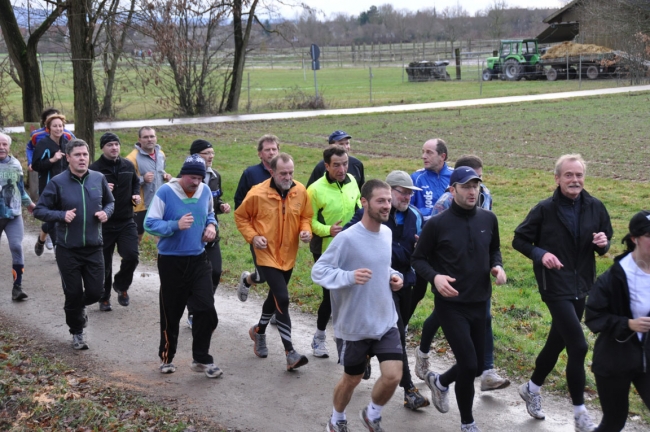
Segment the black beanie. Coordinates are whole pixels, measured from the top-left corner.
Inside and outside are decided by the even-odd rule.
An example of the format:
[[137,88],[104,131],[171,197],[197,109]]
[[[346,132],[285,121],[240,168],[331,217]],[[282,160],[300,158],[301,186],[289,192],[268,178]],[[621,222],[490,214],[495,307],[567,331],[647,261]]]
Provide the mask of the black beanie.
[[198,139],[192,142],[190,149],[190,155],[199,153],[208,148],[212,148],[213,147],[211,143],[205,140],[201,139]]
[[116,142],[120,143],[119,137],[115,134],[110,132],[106,132],[101,136],[100,141],[100,149],[102,149],[106,143],[112,142]]
[[185,175],[198,175],[205,178],[206,172],[206,168],[205,161],[198,155],[194,154],[187,157],[182,167],[180,172],[180,176]]

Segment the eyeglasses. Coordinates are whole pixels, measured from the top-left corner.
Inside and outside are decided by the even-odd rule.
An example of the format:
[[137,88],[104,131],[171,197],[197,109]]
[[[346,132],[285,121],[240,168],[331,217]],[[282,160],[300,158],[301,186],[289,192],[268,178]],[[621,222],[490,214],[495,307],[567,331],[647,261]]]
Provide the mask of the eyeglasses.
[[212,151],[208,151],[210,152],[200,152],[199,154],[203,156],[209,157],[210,156],[215,156],[215,153]]
[[403,191],[399,189],[394,188],[392,189],[401,195],[401,196],[406,197],[412,197],[414,194],[414,192],[410,190],[406,191]]

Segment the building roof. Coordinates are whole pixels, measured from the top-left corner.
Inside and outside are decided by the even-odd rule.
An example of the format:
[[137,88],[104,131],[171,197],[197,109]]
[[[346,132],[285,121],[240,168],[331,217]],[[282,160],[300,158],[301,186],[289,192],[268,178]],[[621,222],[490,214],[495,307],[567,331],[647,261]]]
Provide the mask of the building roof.
[[562,8],[553,13],[543,20],[543,22],[548,24],[553,22],[557,22],[565,12],[566,12],[577,6],[583,0],[573,0]]

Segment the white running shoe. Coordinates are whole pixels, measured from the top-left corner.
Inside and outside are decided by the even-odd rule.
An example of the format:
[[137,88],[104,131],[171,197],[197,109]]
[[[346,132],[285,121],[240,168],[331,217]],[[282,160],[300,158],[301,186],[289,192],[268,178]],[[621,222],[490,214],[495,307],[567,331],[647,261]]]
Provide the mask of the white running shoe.
[[580,412],[579,417],[574,417],[575,423],[575,432],[591,432],[595,430],[597,426],[593,422],[587,410]]
[[439,374],[433,372],[429,372],[426,377],[425,381],[427,385],[430,389],[433,403],[436,408],[439,412],[443,413],[447,413],[449,410],[449,403],[448,399],[449,393],[449,387],[447,390],[443,391],[438,388],[436,384]]
[[481,391],[488,391],[506,388],[511,384],[509,380],[498,375],[495,369],[484,370],[481,376]]
[[45,246],[48,250],[52,250],[53,248],[53,244],[49,234],[46,237]]
[[220,368],[213,363],[209,364],[202,364],[197,362],[193,360],[191,366],[191,370],[198,372],[203,372],[209,378],[217,378],[222,376],[223,372]]
[[248,276],[250,276],[250,272],[246,271],[245,271],[241,274],[237,290],[237,295],[238,299],[242,302],[244,302],[247,300],[249,291],[250,290],[250,286],[246,286],[245,281]]
[[416,346],[415,353],[415,373],[417,377],[426,382],[426,377],[429,372],[429,366],[430,368],[429,359],[429,353],[424,353]]
[[526,382],[519,387],[519,393],[522,399],[525,401],[527,410],[528,412],[533,418],[542,420],[545,419],[545,414],[541,406],[542,398],[540,394],[530,392],[528,387],[528,383]]
[[329,351],[327,345],[326,338],[321,338],[314,336],[312,341],[311,346],[313,350],[313,356],[321,358],[329,358]]

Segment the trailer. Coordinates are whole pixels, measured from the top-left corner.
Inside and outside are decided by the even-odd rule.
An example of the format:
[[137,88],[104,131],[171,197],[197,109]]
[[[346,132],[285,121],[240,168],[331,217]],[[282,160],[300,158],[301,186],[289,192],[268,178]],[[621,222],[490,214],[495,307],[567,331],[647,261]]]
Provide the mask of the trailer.
[[609,78],[614,76],[618,70],[618,59],[615,52],[607,52],[609,53],[586,54],[553,58],[546,58],[542,57],[539,64],[544,68],[544,72],[548,81],[554,81],[560,78],[566,78],[568,73],[568,78],[578,78],[578,71],[580,71],[581,76],[590,80],[594,80],[598,78]]

